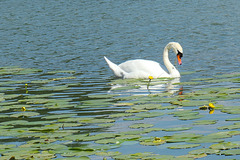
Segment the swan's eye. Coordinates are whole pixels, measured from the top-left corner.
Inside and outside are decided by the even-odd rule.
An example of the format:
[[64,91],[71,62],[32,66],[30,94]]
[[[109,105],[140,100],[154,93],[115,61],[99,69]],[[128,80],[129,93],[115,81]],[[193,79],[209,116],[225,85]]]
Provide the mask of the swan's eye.
[[183,57],[183,54],[179,51],[178,50],[177,56],[181,58]]

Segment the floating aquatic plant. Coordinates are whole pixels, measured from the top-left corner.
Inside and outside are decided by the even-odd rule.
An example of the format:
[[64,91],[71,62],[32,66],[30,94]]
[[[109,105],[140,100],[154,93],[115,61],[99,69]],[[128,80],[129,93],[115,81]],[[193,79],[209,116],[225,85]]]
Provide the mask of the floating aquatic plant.
[[[55,71],[47,72],[37,69],[13,67],[2,67],[0,71],[2,78],[0,84],[0,100],[1,104],[0,111],[0,136],[1,140],[0,149],[2,159],[8,159],[12,158],[19,159],[55,159],[59,157],[78,159],[104,158],[121,159],[192,159],[211,156],[220,158],[224,155],[235,157],[239,154],[239,141],[235,140],[240,136],[238,114],[240,114],[238,99],[239,99],[240,90],[238,86],[240,74],[238,73],[220,75],[206,78],[196,78],[189,81],[172,84],[183,87],[178,91],[170,93],[165,88],[163,92],[151,93],[145,90],[143,94],[137,92],[142,87],[146,90],[146,84],[152,88],[156,85],[169,83],[169,79],[125,80],[113,80],[110,85],[120,85],[121,87],[109,93],[104,89],[94,93],[88,88],[91,84],[87,84],[78,79],[74,71]],[[153,153],[142,151],[160,147],[163,152],[167,149],[183,151],[189,150],[187,154],[178,156],[173,152],[168,155],[161,155],[153,149]],[[133,147],[132,153],[124,154],[125,147]],[[138,94],[134,95],[131,91],[133,88]],[[214,112],[212,116],[205,111]],[[143,150],[136,149],[139,144]],[[211,129],[201,129],[204,127],[211,127]],[[196,72],[189,72],[185,74],[192,74]]]

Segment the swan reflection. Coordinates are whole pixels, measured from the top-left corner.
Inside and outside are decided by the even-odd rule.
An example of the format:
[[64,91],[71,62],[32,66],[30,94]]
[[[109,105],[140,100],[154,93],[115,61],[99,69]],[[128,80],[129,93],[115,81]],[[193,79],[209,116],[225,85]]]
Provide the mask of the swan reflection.
[[180,83],[180,78],[175,78],[173,79],[154,79],[153,81],[143,80],[135,80],[131,81],[127,80],[126,79],[113,81],[111,84],[112,85],[110,90],[107,92],[112,93],[116,93],[122,95],[126,94],[135,95],[147,95],[152,94],[167,93],[165,92],[172,94],[180,92],[179,93],[182,91],[182,87],[177,84]]

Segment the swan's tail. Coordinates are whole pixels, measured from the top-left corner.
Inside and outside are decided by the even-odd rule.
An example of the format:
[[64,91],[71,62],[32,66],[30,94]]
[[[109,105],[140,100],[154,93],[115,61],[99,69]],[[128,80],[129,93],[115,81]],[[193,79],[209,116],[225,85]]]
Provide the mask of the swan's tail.
[[124,75],[126,72],[122,70],[119,66],[113,63],[108,59],[104,56],[105,61],[106,61],[110,68],[114,73],[117,77],[124,77]]

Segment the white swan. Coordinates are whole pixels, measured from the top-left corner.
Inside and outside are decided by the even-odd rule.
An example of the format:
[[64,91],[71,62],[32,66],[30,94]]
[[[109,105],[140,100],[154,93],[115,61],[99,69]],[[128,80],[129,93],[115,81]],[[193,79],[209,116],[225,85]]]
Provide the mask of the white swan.
[[126,78],[147,78],[151,75],[153,78],[168,77],[180,77],[180,74],[178,70],[173,66],[168,57],[168,53],[171,48],[177,55],[177,59],[180,66],[182,64],[181,59],[183,55],[183,50],[180,44],[176,42],[169,42],[164,49],[163,54],[163,60],[166,67],[169,72],[169,74],[161,68],[160,64],[154,61],[148,60],[138,59],[134,60],[130,60],[120,64],[121,65],[117,65],[113,63],[104,56],[105,59],[110,68],[117,77]]

